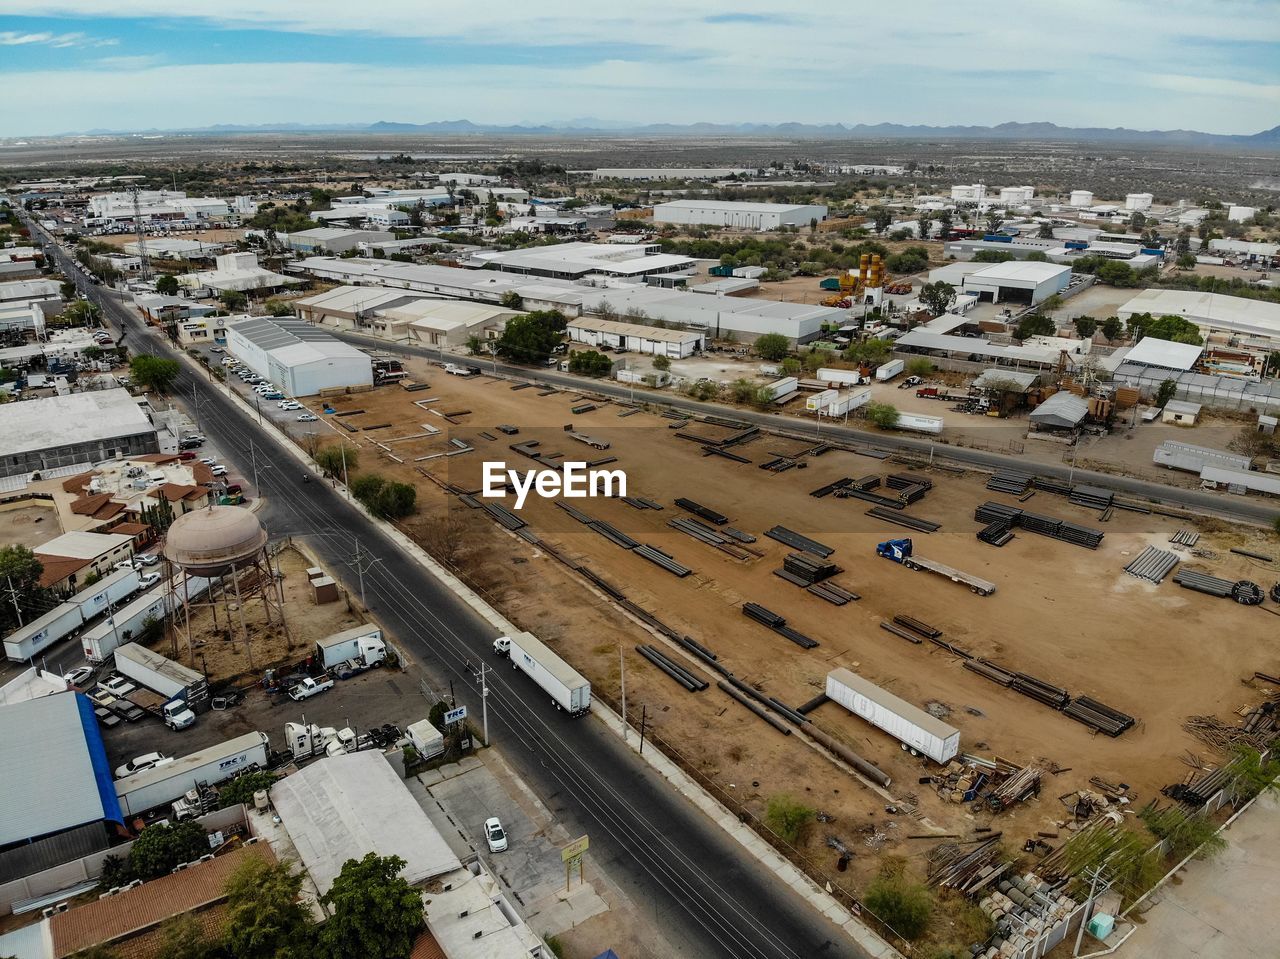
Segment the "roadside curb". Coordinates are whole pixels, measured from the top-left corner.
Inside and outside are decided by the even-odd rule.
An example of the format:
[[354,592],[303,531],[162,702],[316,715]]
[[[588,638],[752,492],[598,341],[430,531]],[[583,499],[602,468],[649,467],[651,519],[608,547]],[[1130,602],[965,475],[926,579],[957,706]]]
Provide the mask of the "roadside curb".
[[[657,749],[640,755],[638,737],[623,736],[623,722],[619,715],[596,700],[592,705],[592,714],[665,780],[762,864],[824,916],[843,930],[858,946],[875,959],[903,959],[902,954],[861,922],[855,915],[762,839]],[[520,629],[397,528],[371,515],[364,506],[349,495],[349,491],[339,482],[336,486],[363,515],[375,523],[405,553],[429,571],[500,634],[516,633]],[[271,421],[264,419],[262,426],[284,445],[291,455],[311,471],[315,468],[304,452]],[[233,389],[215,380],[215,384],[246,412],[257,414]]]

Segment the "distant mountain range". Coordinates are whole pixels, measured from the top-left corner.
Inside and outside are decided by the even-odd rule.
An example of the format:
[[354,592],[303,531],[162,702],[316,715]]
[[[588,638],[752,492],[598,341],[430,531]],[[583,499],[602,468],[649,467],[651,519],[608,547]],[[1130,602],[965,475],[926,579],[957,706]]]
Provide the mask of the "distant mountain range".
[[1124,143],[1192,147],[1226,147],[1273,150],[1280,149],[1280,125],[1252,135],[1219,135],[1190,130],[1139,130],[1127,128],[1064,127],[1048,122],[1008,122],[993,126],[935,126],[886,123],[865,125],[791,123],[767,124],[739,123],[648,124],[638,125],[612,124],[592,117],[563,122],[535,125],[484,125],[464,119],[423,123],[380,121],[374,123],[233,125],[223,124],[197,128],[135,131],[90,130],[91,135],[126,134],[217,134],[286,132],[307,133],[335,132],[381,134],[543,136],[608,135],[689,137],[746,136],[819,139],[850,139],[1064,141],[1087,143]]

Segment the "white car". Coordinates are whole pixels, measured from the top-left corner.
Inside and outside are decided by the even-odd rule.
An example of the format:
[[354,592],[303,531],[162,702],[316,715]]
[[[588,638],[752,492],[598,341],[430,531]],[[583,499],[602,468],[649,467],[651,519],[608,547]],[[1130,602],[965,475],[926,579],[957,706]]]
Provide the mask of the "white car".
[[506,851],[508,847],[507,837],[498,818],[494,817],[486,820],[484,824],[484,831],[487,844],[490,852],[495,853]]
[[228,469],[223,465],[217,464],[212,466],[210,471],[213,476],[222,476],[226,474]]
[[64,680],[70,685],[74,687],[80,687],[93,675],[93,667],[86,665],[74,668],[63,676]]
[[113,568],[117,570],[126,571],[130,571],[136,569],[136,564],[132,561],[122,561],[115,564]]
[[314,422],[318,419],[313,413],[302,413],[297,418],[297,422]]
[[159,561],[159,556],[156,554],[146,554],[135,557],[137,563],[147,567],[156,565]]
[[116,779],[121,779],[160,766],[168,765],[175,760],[158,752],[153,752],[136,757],[115,770]]
[[290,401],[281,405],[281,409],[285,411],[294,411],[302,409],[302,405],[296,402]]
[[140,578],[140,589],[147,589],[159,582],[162,578],[160,573],[156,572],[143,574]]
[[203,457],[197,461],[208,466],[213,466],[217,464],[217,460],[213,457]]

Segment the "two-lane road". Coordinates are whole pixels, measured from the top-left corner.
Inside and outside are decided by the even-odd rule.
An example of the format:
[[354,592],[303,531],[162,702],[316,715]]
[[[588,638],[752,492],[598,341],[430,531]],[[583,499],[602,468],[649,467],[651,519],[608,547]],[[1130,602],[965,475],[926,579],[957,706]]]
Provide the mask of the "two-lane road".
[[[566,720],[524,675],[503,668],[490,673],[489,724],[492,741],[570,830],[590,834],[593,857],[604,866],[638,909],[637,924],[655,931],[654,954],[735,959],[797,959],[864,956],[843,933],[768,872],[738,844],[675,793],[600,722],[592,718]],[[175,391],[199,403],[203,430],[242,472],[256,455],[261,491],[269,504],[262,516],[272,535],[302,536],[327,567],[354,589],[356,574],[350,565],[359,541],[367,601],[381,621],[442,686],[450,682],[475,716],[481,708],[470,665],[491,657],[492,628],[326,483],[300,483],[298,461],[220,390],[186,366]],[[74,261],[55,248],[58,265],[124,331],[132,349],[177,357],[169,344],[102,289],[87,283]]]

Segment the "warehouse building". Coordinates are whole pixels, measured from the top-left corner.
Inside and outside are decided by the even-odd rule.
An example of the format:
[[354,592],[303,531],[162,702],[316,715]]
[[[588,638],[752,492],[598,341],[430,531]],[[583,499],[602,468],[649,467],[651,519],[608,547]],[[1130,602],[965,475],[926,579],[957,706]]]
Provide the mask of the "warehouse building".
[[0,405],[0,478],[100,462],[120,456],[126,457],[160,452],[157,429],[140,403],[123,388],[47,397]]
[[254,317],[227,324],[227,349],[257,373],[277,386],[289,396],[309,396],[328,390],[373,385],[372,361],[367,354],[312,325],[298,320]]
[[124,252],[139,257],[143,250],[152,258],[183,260],[212,260],[217,256],[229,251],[229,244],[174,237],[150,237],[141,242],[135,241],[124,244]]
[[341,254],[358,248],[363,244],[375,245],[380,242],[394,240],[396,236],[389,232],[322,227],[288,234],[287,243],[288,248],[296,252],[305,254],[324,253]]
[[483,251],[473,255],[469,263],[474,266],[496,269],[502,272],[565,280],[576,280],[591,275],[620,278],[634,278],[692,271],[697,268],[694,259],[681,255],[661,253],[658,244],[625,246],[584,242],[571,242],[547,246],[507,251]]
[[257,254],[251,252],[238,252],[219,255],[215,260],[214,270],[202,271],[178,276],[178,281],[183,287],[196,291],[207,289],[217,292],[230,291],[248,292],[272,290],[299,283],[298,280],[275,273],[258,265]]
[[1149,211],[1154,200],[1153,194],[1149,193],[1131,193],[1126,195],[1125,206],[1126,211],[1142,212]]
[[590,317],[582,317],[569,322],[566,332],[572,340],[591,346],[625,350],[680,359],[690,356],[704,347],[705,333],[667,329]]
[[989,266],[965,276],[962,281],[963,291],[977,294],[980,301],[1011,302],[1034,305],[1066,289],[1070,282],[1071,272],[1070,267],[1051,263],[1024,261],[1010,261]]
[[106,849],[114,831],[110,825],[123,822],[106,752],[90,700],[70,691],[0,706],[0,808],[0,884]]
[[494,305],[423,297],[411,303],[377,312],[370,325],[373,333],[392,339],[407,339],[437,347],[463,346],[472,336],[484,340],[492,340],[500,336],[508,321],[521,313]]
[[406,305],[430,297],[425,294],[412,293],[407,291],[358,286],[340,286],[311,296],[292,300],[290,304],[298,318],[314,324],[325,324],[344,329],[362,329],[368,327],[374,318],[386,310]]
[[783,226],[809,227],[813,221],[823,221],[827,215],[827,207],[823,205],[799,205],[686,199],[659,204],[654,207],[654,224],[686,224],[716,226],[734,229],[761,231],[775,230]]
[[1149,313],[1154,317],[1173,314],[1195,323],[1209,348],[1217,344],[1261,357],[1280,348],[1280,304],[1223,294],[1167,289],[1149,289],[1141,292],[1119,307],[1116,314],[1125,321],[1134,314]]

